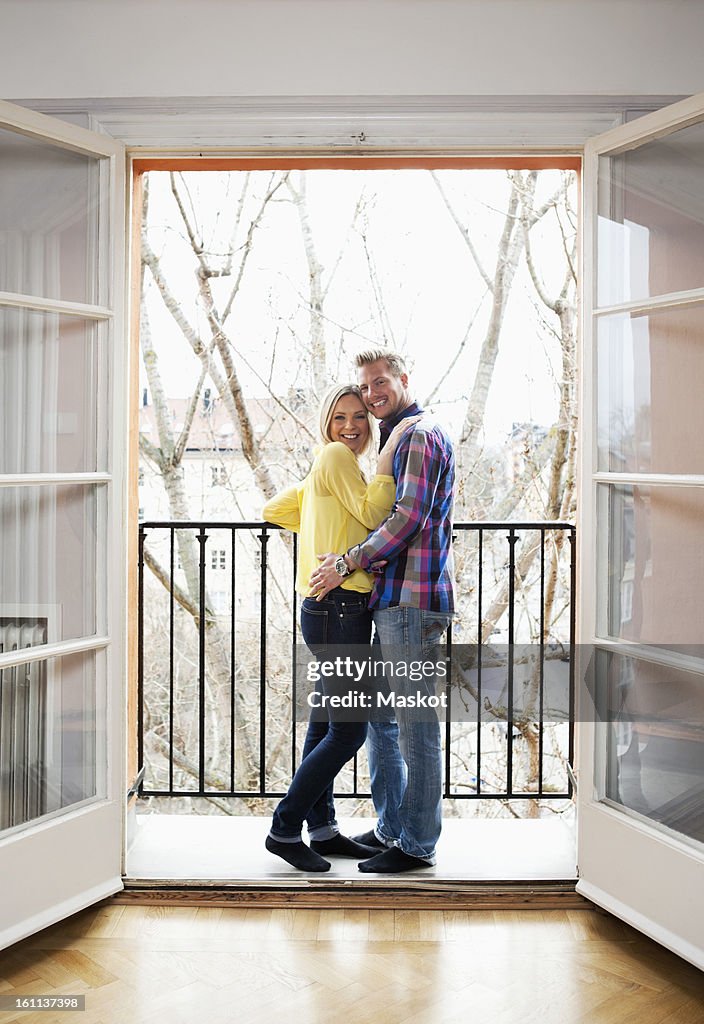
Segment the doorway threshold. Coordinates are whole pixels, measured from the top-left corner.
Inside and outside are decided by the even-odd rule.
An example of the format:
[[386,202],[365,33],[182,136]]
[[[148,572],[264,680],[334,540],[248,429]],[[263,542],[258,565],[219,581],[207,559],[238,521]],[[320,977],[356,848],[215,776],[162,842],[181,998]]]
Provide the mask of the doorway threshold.
[[[354,859],[331,858],[332,870],[318,876],[301,873],[263,849],[270,818],[184,815],[137,814],[136,834],[127,856],[125,888],[120,900],[204,902],[214,906],[248,901],[271,907],[294,903],[310,906],[398,906],[401,898],[404,907],[437,906],[440,901],[452,906],[550,906],[583,905],[576,893],[576,835],[574,817],[565,815],[548,819],[451,819],[445,820],[434,867],[394,876],[361,875]],[[341,832],[348,835],[364,832],[374,824],[370,819],[340,819]]]

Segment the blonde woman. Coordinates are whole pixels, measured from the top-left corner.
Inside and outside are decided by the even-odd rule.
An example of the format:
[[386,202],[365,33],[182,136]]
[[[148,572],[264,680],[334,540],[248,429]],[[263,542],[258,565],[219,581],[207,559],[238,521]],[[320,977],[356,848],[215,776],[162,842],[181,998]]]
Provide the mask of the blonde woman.
[[[376,475],[367,485],[358,460],[373,440],[372,421],[356,384],[333,387],[323,400],[320,412],[321,448],[317,450],[310,472],[301,483],[290,487],[267,502],[262,513],[264,520],[300,534],[296,589],[302,597],[301,630],[304,641],[313,653],[328,645],[369,645],[373,620],[367,604],[372,585],[371,575],[360,569],[350,573],[342,559],[338,560],[339,585],[319,601],[310,593],[309,578],[318,565],[318,554],[334,551],[345,551],[362,540],[389,515],[395,498],[395,484],[392,472],[393,454],[401,436],[414,420],[406,419],[391,434],[379,456]],[[335,818],[332,782],[339,771],[366,741],[367,722],[316,721],[314,715],[308,726],[302,760],[287,793],[276,808],[265,848],[301,871],[328,871],[331,865],[324,855],[350,856],[360,860],[378,854],[378,849],[364,846],[340,834]],[[301,840],[304,819],[309,827],[310,847]]]

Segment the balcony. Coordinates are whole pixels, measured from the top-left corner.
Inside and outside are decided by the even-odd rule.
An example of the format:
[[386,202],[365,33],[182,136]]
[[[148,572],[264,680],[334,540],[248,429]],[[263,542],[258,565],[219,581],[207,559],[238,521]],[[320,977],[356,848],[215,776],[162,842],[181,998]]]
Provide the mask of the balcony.
[[[298,608],[295,590],[296,538],[264,522],[142,522],[139,537],[138,758],[140,777],[136,836],[128,860],[128,875],[152,885],[156,880],[290,884],[301,876],[262,850],[267,821],[298,763],[305,725],[296,712],[301,682],[296,666]],[[455,544],[458,569],[458,614],[448,636],[446,656],[451,669],[469,655],[471,664],[460,689],[448,684],[449,711],[443,724],[445,821],[437,869],[419,875],[447,881],[573,879],[575,871],[571,768],[573,753],[575,528],[568,523],[456,523]],[[364,830],[373,817],[365,755],[361,753],[337,778],[338,812],[347,833]],[[337,861],[326,880],[360,881],[356,864]],[[551,683],[560,678],[562,715],[554,716]]]

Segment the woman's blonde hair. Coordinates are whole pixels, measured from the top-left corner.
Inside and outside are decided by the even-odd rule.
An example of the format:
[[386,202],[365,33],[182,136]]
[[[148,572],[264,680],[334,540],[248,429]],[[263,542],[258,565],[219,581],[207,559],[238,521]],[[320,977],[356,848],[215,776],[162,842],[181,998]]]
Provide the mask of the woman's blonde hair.
[[331,429],[332,420],[335,408],[339,400],[348,395],[353,395],[359,399],[361,405],[365,412],[369,429],[368,439],[360,454],[364,454],[372,443],[373,437],[373,417],[366,407],[359,387],[354,384],[333,386],[326,394],[321,402],[319,418],[319,432],[322,443],[327,444],[332,442]]

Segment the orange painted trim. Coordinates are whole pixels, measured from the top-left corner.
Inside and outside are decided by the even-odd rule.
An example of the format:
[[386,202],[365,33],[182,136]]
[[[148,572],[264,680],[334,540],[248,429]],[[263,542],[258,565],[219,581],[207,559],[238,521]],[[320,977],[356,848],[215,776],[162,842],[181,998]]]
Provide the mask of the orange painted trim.
[[311,169],[346,170],[423,169],[427,170],[452,169],[530,170],[556,169],[581,171],[582,160],[581,156],[552,154],[523,156],[516,154],[497,156],[394,156],[384,155],[376,156],[336,155],[323,154],[319,156],[283,157],[167,157],[136,158],[133,162],[134,174],[155,170],[170,171],[306,170]]
[[131,212],[130,320],[129,328],[130,364],[128,451],[128,513],[127,532],[128,558],[127,581],[127,699],[128,703],[127,752],[127,791],[134,785],[140,768],[138,761],[138,617],[138,504],[139,432],[139,340],[141,297],[141,233],[144,178],[134,174],[132,183]]

